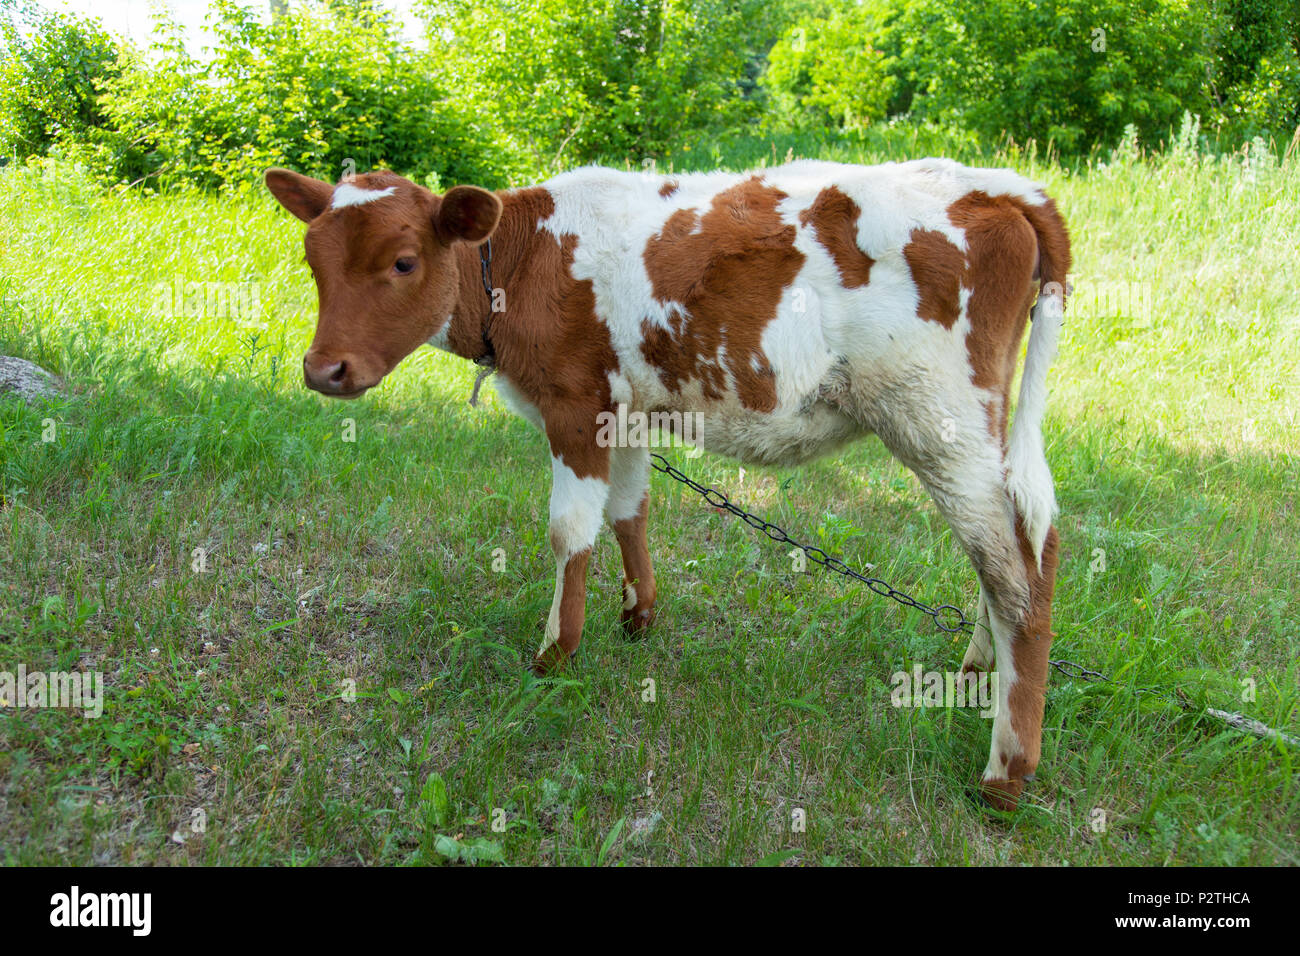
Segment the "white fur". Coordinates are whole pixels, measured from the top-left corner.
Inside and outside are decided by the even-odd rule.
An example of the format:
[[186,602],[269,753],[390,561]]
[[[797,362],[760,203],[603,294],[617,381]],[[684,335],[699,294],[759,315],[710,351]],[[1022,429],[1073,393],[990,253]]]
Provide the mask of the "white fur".
[[509,410],[532,424],[537,428],[544,431],[545,425],[540,410],[521,393],[505,375],[495,374],[492,378],[492,383],[498,395]]
[[990,619],[996,656],[997,688],[989,759],[982,776],[983,781],[1008,779],[1008,765],[1016,757],[1024,753],[1023,745],[1012,724],[1012,710],[1010,704],[1010,693],[1017,679],[1012,648],[1012,628],[995,613],[990,613]]
[[593,477],[580,478],[560,457],[552,457],[553,483],[550,505],[550,535],[557,559],[564,563],[576,553],[590,547],[593,543],[600,526],[602,513],[609,490],[609,482]]
[[352,206],[366,204],[392,195],[397,189],[394,185],[381,190],[364,189],[348,183],[342,183],[335,188],[332,199],[331,208],[336,209]]
[[449,337],[451,326],[452,316],[448,315],[439,330],[432,336],[428,339],[426,344],[444,351],[450,352],[449,343]]
[[[965,234],[948,220],[947,207],[974,189],[1040,204],[1045,198],[1039,186],[1008,170],[969,169],[946,159],[864,167],[817,161],[801,161],[755,173],[710,172],[671,177],[678,187],[667,199],[657,192],[667,178],[589,167],[563,174],[544,184],[555,200],[554,214],[538,226],[556,236],[577,235],[571,274],[592,283],[597,313],[607,326],[620,367],[610,386],[633,411],[673,410],[703,412],[697,445],[750,462],[792,464],[824,453],[865,432],[862,423],[825,398],[825,388],[848,376],[862,387],[871,382],[881,392],[905,384],[917,370],[951,370],[931,406],[966,406],[973,409],[970,421],[958,424],[976,431],[979,408],[965,400],[974,392],[983,403],[1000,399],[994,392],[977,390],[958,371],[968,368],[966,337],[971,328],[965,315],[949,330],[915,315],[919,297],[902,250],[917,227],[939,232],[964,251]],[[742,407],[729,372],[722,400],[706,400],[699,381],[682,382],[680,392],[669,390],[641,352],[643,321],[670,330],[672,317],[686,312],[682,303],[657,301],[641,253],[675,210],[690,209],[703,218],[717,194],[755,175],[787,194],[777,211],[795,230],[795,247],[806,257],[799,274],[784,292],[775,317],[764,328],[762,346],[775,374],[778,407],[766,414]],[[835,185],[859,205],[858,245],[875,260],[867,286],[844,289],[836,265],[812,229],[798,218],[829,185]],[[725,344],[717,358],[725,370]],[[863,393],[857,404],[871,404]]]
[[1063,298],[1059,293],[1041,295],[1035,306],[1018,402],[1009,438],[1007,460],[1007,488],[1017,510],[1024,518],[1027,533],[1040,570],[1045,539],[1057,511],[1052,477],[1045,455],[1042,433],[1042,423],[1047,401],[1046,375],[1056,353],[1063,317]]
[[552,604],[545,628],[543,639],[537,651],[538,658],[560,639],[560,613],[563,594],[565,569],[563,564],[557,563],[556,578]]
[[610,449],[610,478],[608,498],[606,504],[606,514],[611,524],[636,517],[648,490],[649,480],[649,448],[642,446],[616,447]]
[[990,671],[994,666],[994,651],[987,599],[982,586],[981,586],[978,599],[976,623],[962,662],[963,669],[969,666],[981,671]]
[[544,638],[538,652],[539,657],[560,637],[560,608],[564,593],[565,570],[569,560],[581,551],[591,548],[594,543],[609,490],[609,483],[594,477],[579,478],[561,457],[552,457],[553,482],[550,503],[549,533],[557,567],[555,592]]

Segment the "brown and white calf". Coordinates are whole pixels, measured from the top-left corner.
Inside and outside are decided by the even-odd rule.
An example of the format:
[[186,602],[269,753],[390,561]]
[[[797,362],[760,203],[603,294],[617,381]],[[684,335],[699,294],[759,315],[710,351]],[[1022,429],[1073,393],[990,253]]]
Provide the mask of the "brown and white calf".
[[[971,671],[997,668],[999,698],[982,790],[997,806],[1012,808],[1039,760],[1057,546],[1054,491],[1041,436],[1046,377],[1061,326],[1070,249],[1065,224],[1043,189],[1014,173],[933,159],[871,167],[805,161],[751,173],[707,173],[667,177],[587,167],[533,187],[496,193],[463,185],[438,196],[389,172],[370,173],[335,186],[283,170],[268,170],[266,184],[286,209],[308,224],[304,247],[319,290],[319,322],[303,366],[307,385],[327,395],[355,398],[376,385],[407,355],[426,342],[474,361],[494,352],[497,390],[507,404],[545,432],[553,461],[549,535],[556,559],[556,592],[536,666],[550,668],[575,653],[583,630],[587,561],[604,514],[613,527],[624,559],[624,625],[635,631],[652,621],[656,589],[646,538],[649,456],[647,447],[611,447],[597,439],[602,412],[697,412],[696,444],[746,462],[792,466],[872,432],[923,482],[974,564],[980,584],[977,628],[962,665]],[[1034,319],[1013,428],[1007,433],[1009,388],[1031,306]],[[504,292],[504,310],[494,314],[480,275],[480,244],[490,236],[494,284]]]

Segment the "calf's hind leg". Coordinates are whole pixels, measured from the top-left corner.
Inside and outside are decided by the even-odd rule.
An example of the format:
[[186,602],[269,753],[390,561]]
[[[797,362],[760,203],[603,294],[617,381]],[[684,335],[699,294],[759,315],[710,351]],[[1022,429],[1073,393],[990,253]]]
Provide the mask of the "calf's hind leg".
[[[981,778],[981,791],[993,806],[1005,810],[1015,809],[1025,780],[1031,777],[1039,764],[1044,701],[1051,641],[1050,618],[1057,557],[1056,529],[1049,529],[1043,547],[1041,568],[1023,527],[996,475],[971,484],[969,472],[965,477],[970,493],[939,489],[925,482],[971,559],[981,582],[984,610],[980,617],[991,633],[997,700],[988,762]],[[971,644],[978,655],[980,638],[976,633]],[[964,666],[974,663],[969,649]]]
[[987,598],[981,586],[978,600],[977,615],[973,631],[962,661],[962,672],[980,673],[992,670],[994,665],[994,652]]
[[[1048,529],[1043,545],[1040,566],[1021,519],[1017,516],[1016,539],[1029,591],[1029,603],[1022,617],[1009,628],[1003,628],[1001,641],[994,629],[999,680],[999,716],[995,722],[993,748],[981,782],[982,792],[992,805],[1000,809],[1015,809],[1025,780],[1032,777],[1040,759],[1042,723],[1052,635],[1050,628],[1051,610],[1058,559],[1059,539],[1054,526]],[[1008,714],[1010,727],[1003,729],[1004,736],[1000,739],[998,723],[1004,710]]]
[[[988,762],[981,778],[981,791],[993,806],[1006,810],[1015,809],[1025,780],[1033,775],[1040,758],[1042,717],[1051,640],[1050,617],[1057,556],[1056,529],[1048,529],[1040,564],[1004,484],[1001,449],[994,443],[978,439],[946,447],[923,434],[924,414],[911,416],[912,428],[905,432],[876,429],[894,453],[919,476],[974,565],[980,582],[983,608],[978,620],[987,625],[997,683],[997,702]],[[963,664],[988,659],[978,629]]]

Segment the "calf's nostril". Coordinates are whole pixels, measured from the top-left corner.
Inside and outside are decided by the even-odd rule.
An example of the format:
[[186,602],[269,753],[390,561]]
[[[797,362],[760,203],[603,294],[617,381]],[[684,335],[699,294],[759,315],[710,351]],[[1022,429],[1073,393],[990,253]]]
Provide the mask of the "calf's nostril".
[[347,367],[345,362],[341,361],[328,370],[329,374],[329,381],[333,384],[337,385],[342,383],[346,375]]

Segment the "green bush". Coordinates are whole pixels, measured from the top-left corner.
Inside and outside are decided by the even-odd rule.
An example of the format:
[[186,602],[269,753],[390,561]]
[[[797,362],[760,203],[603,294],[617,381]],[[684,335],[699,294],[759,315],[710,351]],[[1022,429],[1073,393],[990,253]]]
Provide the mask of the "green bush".
[[760,132],[776,157],[776,142],[863,143],[878,133],[892,145],[906,142],[908,129],[975,150],[1005,141],[1049,143],[1068,155],[1112,147],[1130,126],[1143,143],[1169,142],[1185,112],[1202,118],[1207,140],[1235,144],[1258,137],[1285,146],[1300,123],[1300,0],[648,0],[421,0],[430,50],[403,43],[393,18],[377,0],[301,0],[264,25],[261,6],[211,0],[209,22],[218,42],[210,60],[191,56],[175,23],[160,14],[149,52],[113,40],[96,21],[44,12],[25,0],[0,0],[0,147],[11,157],[63,155],[87,166],[101,182],[157,187],[178,184],[251,191],[268,165],[283,165],[326,178],[383,166],[431,183],[514,184],[584,162],[693,161]]
[[1008,133],[1015,140],[1051,141],[1064,152],[1085,152],[1094,144],[1105,146],[1116,144],[1130,123],[1146,141],[1162,140],[1185,112],[1206,113],[1211,105],[1205,86],[1205,66],[1209,58],[1207,16],[1202,7],[1183,0],[930,0],[910,3],[894,23],[901,71],[912,90],[911,111],[915,116],[957,123],[992,139]]
[[714,131],[757,119],[755,101],[747,95],[747,67],[772,15],[761,0],[664,0],[659,4],[634,0],[520,0],[512,2],[430,1],[425,7],[431,43],[438,59],[455,70],[461,97],[485,115],[495,115],[540,169],[555,169],[601,157],[660,158],[694,146]]
[[769,53],[763,84],[771,93],[770,119],[776,126],[797,129],[828,127],[860,129],[886,117],[898,80],[890,73],[891,59],[877,45],[882,39],[889,4],[867,3],[819,17],[808,18],[787,29]]
[[162,17],[156,29],[152,59],[132,49],[122,50],[119,73],[105,80],[98,104],[105,120],[65,146],[67,153],[109,182],[163,184],[180,182],[245,191],[256,188],[266,167],[278,164],[333,180],[349,172],[384,167],[433,183],[470,182],[499,187],[515,176],[519,163],[498,141],[491,124],[447,96],[430,56],[401,43],[391,18],[370,4],[305,3],[265,25],[259,22],[252,9],[227,0],[213,0],[210,22],[218,40],[214,58],[204,63],[187,54],[175,24]]
[[987,145],[1004,140],[1051,142],[1062,152],[1077,154],[1114,145],[1131,124],[1145,142],[1168,142],[1186,112],[1205,117],[1207,130],[1232,146],[1260,134],[1286,143],[1300,122],[1300,0],[1050,0],[829,0],[801,19],[773,46],[763,84],[772,93],[766,124],[775,131],[822,128],[854,130],[883,116],[976,133]]
[[1235,91],[1222,113],[1231,136],[1242,140],[1255,135],[1274,137],[1284,148],[1290,139],[1300,134],[1300,60],[1295,51],[1289,48],[1277,50],[1276,58],[1267,55],[1258,62],[1256,74],[1250,83]]
[[1293,137],[1300,122],[1300,0],[1219,0],[1214,28],[1214,56],[1211,66],[1211,90],[1218,106],[1214,114],[1231,139],[1242,140],[1256,135],[1274,137],[1283,146]]
[[[53,14],[35,7],[18,11],[15,1],[0,3],[0,10],[7,14],[0,22],[0,152],[19,161],[47,153],[54,144],[79,140],[106,121],[99,100],[99,86],[119,75],[118,52],[113,40],[96,22],[71,15]],[[28,28],[26,35],[18,27],[21,20]]]

